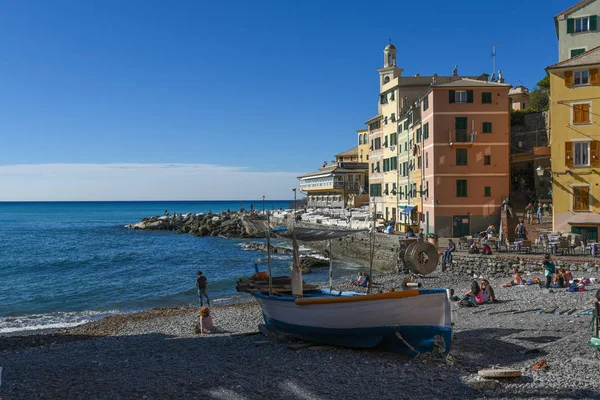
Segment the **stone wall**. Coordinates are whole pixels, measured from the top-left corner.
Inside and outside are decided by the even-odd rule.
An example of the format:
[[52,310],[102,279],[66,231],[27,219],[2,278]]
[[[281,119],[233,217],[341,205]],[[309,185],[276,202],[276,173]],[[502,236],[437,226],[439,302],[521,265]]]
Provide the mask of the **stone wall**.
[[[512,268],[517,267],[521,273],[528,272],[539,273],[543,272],[542,265],[543,256],[537,256],[521,255],[523,256],[497,255],[488,256],[482,255],[470,255],[463,253],[453,254],[453,265],[446,270],[449,272],[463,274],[474,276],[495,277],[505,277],[510,275]],[[583,275],[587,272],[595,272],[600,271],[600,266],[595,259],[575,258],[561,258],[553,259],[558,269],[564,267],[573,272],[575,276]]]
[[516,125],[511,127],[511,154],[515,154],[533,151],[534,147],[546,146],[549,142],[548,137],[548,112],[539,112],[525,115],[524,120],[524,125]]

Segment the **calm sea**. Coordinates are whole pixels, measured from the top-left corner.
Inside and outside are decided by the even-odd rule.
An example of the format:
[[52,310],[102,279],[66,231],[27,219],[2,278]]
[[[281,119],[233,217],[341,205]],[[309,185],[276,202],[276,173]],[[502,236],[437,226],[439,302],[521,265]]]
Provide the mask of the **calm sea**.
[[[102,202],[0,203],[0,333],[75,325],[107,315],[142,310],[154,307],[198,303],[195,285],[195,271],[201,269],[209,280],[209,294],[216,304],[230,300],[236,296],[248,296],[235,293],[235,279],[253,274],[255,260],[267,258],[265,254],[241,249],[242,240],[229,240],[216,237],[203,238],[170,232],[133,231],[122,226],[152,215],[162,215],[165,209],[176,213],[240,210],[240,201],[226,201],[166,202]],[[290,256],[276,255],[274,262],[274,274],[289,274]],[[309,282],[327,281],[327,270],[317,270],[304,278]],[[356,266],[343,264],[336,268],[336,274],[346,276],[355,271]],[[266,201],[266,208],[288,208],[291,201]],[[262,200],[241,202],[244,208],[249,209],[251,204],[258,209],[262,209]],[[266,264],[261,264],[261,269],[266,269]]]

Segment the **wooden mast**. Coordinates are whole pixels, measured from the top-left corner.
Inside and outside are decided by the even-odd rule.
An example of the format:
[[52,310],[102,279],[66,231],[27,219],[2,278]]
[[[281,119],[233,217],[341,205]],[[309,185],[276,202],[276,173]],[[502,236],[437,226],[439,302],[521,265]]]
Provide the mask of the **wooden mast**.
[[272,271],[271,254],[270,233],[270,215],[271,214],[267,213],[267,234],[266,232],[267,237],[268,259],[269,284],[269,296],[272,296]]
[[373,277],[372,276],[374,256],[375,243],[374,230],[375,232],[376,215],[374,211],[372,219],[370,230],[369,253],[369,274],[367,286],[367,293],[371,292],[372,281]]
[[300,265],[299,246],[296,238],[295,227],[295,212],[292,217],[292,221],[291,225],[292,233],[293,259],[292,278],[291,284],[292,288],[292,295],[296,297],[303,297],[303,288],[302,275]]
[[332,256],[332,241],[333,240],[329,239],[329,284],[330,294],[331,294],[333,283],[332,277],[333,273]]

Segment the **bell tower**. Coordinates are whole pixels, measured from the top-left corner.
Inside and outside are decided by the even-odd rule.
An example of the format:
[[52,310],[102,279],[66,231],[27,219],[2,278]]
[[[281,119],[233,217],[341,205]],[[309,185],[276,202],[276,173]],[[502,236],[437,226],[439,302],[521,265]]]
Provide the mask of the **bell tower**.
[[384,64],[383,68],[378,69],[380,76],[380,89],[386,84],[395,78],[400,77],[402,73],[403,69],[397,67],[396,52],[396,47],[390,42],[385,48],[383,52],[384,54]]

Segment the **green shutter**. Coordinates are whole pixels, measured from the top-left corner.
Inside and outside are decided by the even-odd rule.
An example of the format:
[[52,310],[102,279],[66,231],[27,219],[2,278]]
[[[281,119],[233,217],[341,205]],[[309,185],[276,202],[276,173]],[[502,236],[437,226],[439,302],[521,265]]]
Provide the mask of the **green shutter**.
[[589,18],[589,30],[592,31],[596,31],[597,29],[597,16],[595,15],[591,15]]
[[574,32],[574,28],[575,22],[574,24],[574,19],[567,19],[567,33],[570,34]]
[[492,123],[490,122],[484,122],[483,125],[483,133],[492,133]]
[[465,180],[458,180],[456,181],[457,187],[457,197],[467,197],[467,181]]
[[468,161],[467,157],[468,157],[467,149],[461,149],[463,148],[459,149],[456,149],[456,165],[459,166],[463,166],[468,165]]
[[455,103],[455,90],[450,90],[449,93],[449,103]]
[[490,197],[491,195],[491,187],[487,186],[485,187],[484,188],[484,196],[486,197]]
[[428,139],[429,135],[429,125],[427,122],[423,127],[423,134],[424,140]]
[[473,103],[473,90],[467,90],[467,103]]
[[458,130],[466,130],[468,122],[467,117],[456,117],[455,122],[455,129]]

